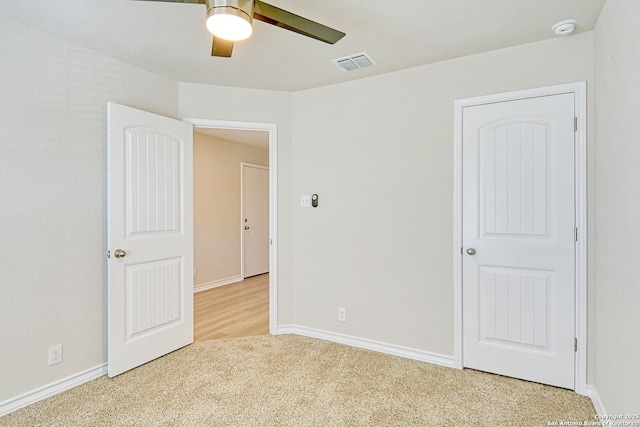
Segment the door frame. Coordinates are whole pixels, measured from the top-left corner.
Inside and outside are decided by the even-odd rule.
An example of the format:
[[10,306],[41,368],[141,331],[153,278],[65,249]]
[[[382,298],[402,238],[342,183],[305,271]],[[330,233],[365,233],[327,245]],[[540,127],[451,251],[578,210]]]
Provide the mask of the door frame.
[[577,340],[577,350],[575,354],[575,374],[574,389],[578,394],[588,395],[586,379],[587,359],[587,241],[588,234],[587,225],[587,169],[587,165],[586,81],[572,83],[526,90],[462,99],[454,101],[454,176],[453,201],[454,223],[453,237],[454,317],[454,368],[463,369],[463,346],[462,267],[463,258],[462,251],[462,150],[463,111],[466,107],[538,97],[572,93],[575,97],[575,110],[577,118],[577,129],[575,133],[575,149],[574,153],[575,169],[575,222],[577,229],[577,241],[575,247],[575,336]]
[[269,232],[270,238],[269,261],[269,333],[273,335],[277,334],[277,294],[277,255],[278,251],[277,240],[277,206],[278,202],[277,191],[277,123],[270,123],[231,121],[207,119],[189,118],[184,118],[183,121],[191,123],[194,127],[223,129],[232,130],[241,130],[264,131],[268,132],[269,138]]
[[250,167],[270,171],[270,167],[253,163],[245,162],[241,162],[240,168],[241,172],[240,198],[241,202],[240,217],[240,230],[241,234],[240,243],[240,248],[241,264],[240,273],[243,279],[245,278],[245,257],[244,251],[245,247],[244,218],[244,211],[245,207],[244,200],[244,173],[245,167]]

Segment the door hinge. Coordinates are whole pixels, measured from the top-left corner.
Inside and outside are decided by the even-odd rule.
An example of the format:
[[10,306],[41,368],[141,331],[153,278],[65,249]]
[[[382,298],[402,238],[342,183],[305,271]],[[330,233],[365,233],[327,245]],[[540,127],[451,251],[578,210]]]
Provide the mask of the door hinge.
[[576,338],[574,338],[574,352],[577,352],[578,350],[578,339]]
[[574,117],[574,132],[577,132],[578,128],[578,118],[576,117]]
[[110,250],[107,250],[107,258],[110,258]]
[[578,239],[578,228],[576,227],[574,227],[574,239],[577,243]]
[[273,242],[271,238],[269,242],[270,242],[270,245],[273,245]]

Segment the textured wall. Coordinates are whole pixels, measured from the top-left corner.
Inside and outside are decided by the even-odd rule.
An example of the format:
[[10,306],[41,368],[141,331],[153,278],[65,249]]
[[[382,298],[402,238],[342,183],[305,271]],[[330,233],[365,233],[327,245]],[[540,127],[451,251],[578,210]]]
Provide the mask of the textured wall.
[[[112,101],[173,117],[177,116],[178,87],[176,83],[4,18],[0,17],[0,133],[2,139],[0,161],[0,291],[0,402],[10,398],[106,362],[106,103]],[[63,343],[63,363],[49,367],[47,363],[48,346]]]
[[[320,209],[293,209],[293,240],[294,324],[447,355],[453,355],[453,101],[457,99],[584,80],[592,81],[592,33],[586,33],[462,58],[342,84],[294,93],[293,195],[318,193],[322,202]],[[337,322],[337,306],[347,307],[347,323]]]
[[608,0],[601,14],[595,32],[596,116],[596,260],[595,264],[596,274],[596,376],[595,385],[608,414],[640,413],[640,310],[640,246],[637,241],[640,234],[640,180],[638,173],[640,154],[640,80],[638,76],[640,69],[640,29],[638,22],[640,3],[636,0]]

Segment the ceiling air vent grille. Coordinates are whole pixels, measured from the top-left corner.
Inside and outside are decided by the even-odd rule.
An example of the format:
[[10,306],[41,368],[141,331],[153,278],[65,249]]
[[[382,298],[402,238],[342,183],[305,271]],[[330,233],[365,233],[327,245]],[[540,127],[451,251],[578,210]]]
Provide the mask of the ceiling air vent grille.
[[355,54],[349,56],[332,60],[341,70],[347,72],[352,71],[371,66],[377,65],[377,62],[366,52],[363,52]]

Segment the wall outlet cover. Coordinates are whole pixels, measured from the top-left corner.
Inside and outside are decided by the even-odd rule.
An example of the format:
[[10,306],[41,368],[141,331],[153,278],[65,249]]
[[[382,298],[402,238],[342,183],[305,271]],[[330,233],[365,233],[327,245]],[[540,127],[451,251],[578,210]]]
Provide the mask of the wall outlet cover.
[[62,344],[60,344],[49,347],[48,352],[48,364],[49,366],[63,362],[62,361]]

